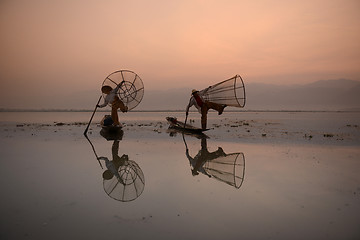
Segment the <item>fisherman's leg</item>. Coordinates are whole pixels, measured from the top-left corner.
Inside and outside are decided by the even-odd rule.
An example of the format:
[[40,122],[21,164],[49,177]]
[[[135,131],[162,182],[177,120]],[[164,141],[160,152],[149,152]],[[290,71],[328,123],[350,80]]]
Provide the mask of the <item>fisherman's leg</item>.
[[112,147],[112,154],[114,158],[114,155],[118,155],[119,149],[119,140],[114,140]]
[[221,115],[223,111],[226,106],[226,105],[219,104],[212,102],[206,101],[206,105],[207,105],[209,109],[213,109],[219,112],[217,113],[220,115]]
[[202,109],[201,107],[201,121],[202,129],[205,130],[207,125],[207,114],[209,109],[208,108],[206,105],[203,105]]
[[119,119],[117,109],[118,109],[116,105],[117,104],[113,104],[112,106],[111,117],[114,123],[112,124],[117,125],[121,124],[119,123]]
[[201,150],[206,151],[207,151],[207,142],[206,137],[202,137],[201,140]]
[[119,108],[123,113],[128,111],[128,107],[126,106],[125,105],[118,97],[116,97],[113,104],[115,104],[118,110]]
[[118,166],[121,161],[121,159],[118,154],[119,150],[119,140],[115,140],[113,143],[112,148],[112,155],[113,159],[112,157],[114,163],[117,168],[118,168]]
[[117,101],[119,109],[124,113],[128,111],[128,107],[124,105],[124,103],[120,100],[118,100],[118,103]]

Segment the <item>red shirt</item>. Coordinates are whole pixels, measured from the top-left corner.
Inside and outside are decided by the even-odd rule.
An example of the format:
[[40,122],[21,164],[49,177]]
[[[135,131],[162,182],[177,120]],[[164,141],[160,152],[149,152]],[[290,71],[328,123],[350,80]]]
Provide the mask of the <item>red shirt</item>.
[[202,107],[203,106],[203,102],[201,98],[200,99],[199,95],[195,94],[196,95],[193,95],[195,99],[197,104],[198,104],[198,106]]

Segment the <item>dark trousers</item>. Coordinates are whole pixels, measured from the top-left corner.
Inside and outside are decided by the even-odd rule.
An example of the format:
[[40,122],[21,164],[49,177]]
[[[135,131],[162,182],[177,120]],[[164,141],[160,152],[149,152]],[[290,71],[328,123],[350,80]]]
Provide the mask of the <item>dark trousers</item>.
[[211,109],[215,110],[219,112],[222,110],[223,106],[223,105],[207,101],[206,100],[203,104],[203,106],[201,108],[201,121],[202,129],[205,130],[207,125],[207,114],[210,108]]

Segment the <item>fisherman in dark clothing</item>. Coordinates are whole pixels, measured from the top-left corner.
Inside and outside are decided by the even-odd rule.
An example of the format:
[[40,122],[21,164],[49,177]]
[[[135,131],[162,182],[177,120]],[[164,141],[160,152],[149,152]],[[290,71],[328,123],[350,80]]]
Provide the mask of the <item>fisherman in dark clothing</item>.
[[201,115],[201,125],[203,130],[205,130],[207,125],[207,114],[209,110],[209,109],[213,109],[217,111],[220,116],[226,106],[227,105],[223,105],[208,101],[205,101],[202,96],[205,93],[202,91],[198,91],[194,89],[193,91],[192,89],[192,96],[186,109],[186,116],[187,116],[189,112],[189,108],[194,105],[198,110]]

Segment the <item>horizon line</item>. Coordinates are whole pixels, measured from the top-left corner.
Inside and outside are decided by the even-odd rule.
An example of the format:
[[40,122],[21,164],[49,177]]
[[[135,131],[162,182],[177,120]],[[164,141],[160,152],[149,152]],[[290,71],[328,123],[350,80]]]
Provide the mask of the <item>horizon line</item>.
[[[330,110],[322,109],[324,110],[318,109],[309,110],[299,109],[258,109],[236,110],[228,110],[225,112],[360,112],[360,108],[356,108],[352,109],[344,109]],[[3,113],[10,112],[92,112],[95,110],[87,109],[10,109],[0,108],[0,112],[5,112]],[[160,109],[154,109],[150,110],[132,110],[128,112],[185,112],[185,110],[174,110],[168,109],[164,110]],[[96,112],[109,112],[109,110],[99,110]],[[193,110],[188,111],[193,113],[199,111]]]

